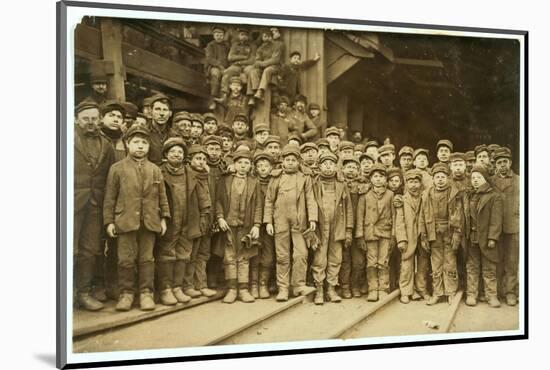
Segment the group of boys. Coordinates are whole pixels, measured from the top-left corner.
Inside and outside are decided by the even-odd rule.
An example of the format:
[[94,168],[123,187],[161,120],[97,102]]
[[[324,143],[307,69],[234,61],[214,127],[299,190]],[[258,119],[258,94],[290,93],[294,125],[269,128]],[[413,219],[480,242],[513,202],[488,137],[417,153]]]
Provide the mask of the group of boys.
[[[344,140],[341,128],[327,127],[322,138],[291,130],[282,120],[279,126],[256,123],[253,138],[248,137],[249,123],[245,115],[235,115],[231,126],[219,125],[214,114],[173,113],[170,99],[160,93],[144,102],[144,120],[128,118],[129,105],[107,100],[100,105],[87,99],[75,108],[74,254],[77,301],[85,310],[101,310],[106,299],[117,299],[116,310],[129,311],[137,295],[141,310],[154,310],[156,300],[165,305],[184,303],[201,296],[213,297],[219,289],[225,289],[224,303],[250,302],[276,294],[276,301],[287,301],[290,295],[306,294],[308,284],[316,286],[315,304],[366,295],[369,302],[383,298],[394,287],[400,287],[402,303],[422,298],[431,306],[446,296],[451,303],[460,285],[466,289],[466,304],[475,305],[479,298],[498,308],[500,295],[511,305],[516,304],[518,293],[519,223],[519,178],[511,169],[512,155],[508,147],[478,145],[473,152],[456,153],[450,140],[440,140],[436,147],[438,162],[428,168],[428,150],[403,146],[398,153],[392,144],[380,145],[373,140],[360,145]],[[273,134],[277,127],[286,127],[285,138]]]

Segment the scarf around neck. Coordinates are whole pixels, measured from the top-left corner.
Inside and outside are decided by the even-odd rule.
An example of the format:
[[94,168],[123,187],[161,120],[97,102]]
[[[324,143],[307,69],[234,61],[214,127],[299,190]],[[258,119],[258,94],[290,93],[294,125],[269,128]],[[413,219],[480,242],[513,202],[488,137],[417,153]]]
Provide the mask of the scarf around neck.
[[105,126],[104,125],[101,129],[102,132],[109,138],[114,141],[119,140],[123,135],[123,134],[122,130],[118,129],[114,130],[109,128]]

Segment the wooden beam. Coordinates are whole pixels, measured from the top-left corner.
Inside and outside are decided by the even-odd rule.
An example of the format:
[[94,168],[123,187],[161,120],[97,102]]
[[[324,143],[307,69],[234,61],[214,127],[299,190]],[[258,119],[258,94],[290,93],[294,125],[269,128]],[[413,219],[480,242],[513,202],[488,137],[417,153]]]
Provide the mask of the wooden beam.
[[328,66],[327,71],[327,84],[330,84],[351,68],[357,63],[359,62],[360,58],[350,55],[344,54],[337,60],[332,64]]
[[126,76],[125,70],[122,57],[122,26],[118,20],[110,18],[101,18],[101,36],[103,55],[103,59],[113,63],[113,75],[109,75],[108,96],[121,101],[125,101],[125,89],[124,84]]

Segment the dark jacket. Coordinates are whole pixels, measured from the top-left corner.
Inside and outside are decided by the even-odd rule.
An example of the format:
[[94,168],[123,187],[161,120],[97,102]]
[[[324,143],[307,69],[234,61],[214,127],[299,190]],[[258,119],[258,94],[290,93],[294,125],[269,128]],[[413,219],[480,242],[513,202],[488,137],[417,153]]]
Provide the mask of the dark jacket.
[[150,161],[158,166],[162,164],[163,159],[163,155],[162,151],[164,142],[172,135],[173,131],[169,130],[168,123],[163,124],[166,126],[163,131],[159,130],[159,127],[153,122],[151,126],[150,135],[150,147],[148,157]]
[[232,44],[230,49],[228,55],[227,59],[230,64],[240,66],[245,66],[253,64],[255,60],[256,51],[256,47],[253,43],[247,42],[241,42],[237,41]]
[[230,47],[226,41],[219,43],[214,40],[207,44],[205,51],[205,72],[209,74],[211,67],[216,67],[225,69],[228,65],[228,59],[227,59]]
[[279,65],[282,60],[284,48],[284,44],[282,42],[272,41],[273,42],[262,43],[257,49],[255,59],[261,68],[265,68],[274,65]]
[[496,190],[497,190],[501,193],[503,200],[503,232],[507,234],[519,233],[519,217],[520,195],[520,177],[511,171],[503,178],[498,175],[498,174],[492,177],[491,182]]
[[103,208],[104,225],[114,223],[118,233],[125,233],[138,230],[142,224],[150,231],[160,233],[161,229],[160,223],[162,218],[169,218],[170,214],[164,181],[160,168],[146,159],[140,163],[129,156],[114,164],[109,171]]
[[[318,206],[318,213],[319,225],[322,225],[328,222],[331,226],[332,236],[332,240],[337,241],[343,241],[346,237],[346,231],[348,232],[350,237],[352,237],[351,233],[354,225],[353,207],[350,195],[347,186],[344,182],[335,179],[335,198],[336,200],[334,218],[330,220],[326,219],[326,217],[323,213],[322,202],[322,187],[321,180],[313,182],[313,190]],[[322,234],[322,227],[320,226],[319,229],[319,234],[321,239],[330,236]]]
[[[464,226],[464,218],[463,199],[462,192],[458,190],[455,186],[450,186],[450,192],[447,205],[450,236],[455,232],[463,234]],[[419,227],[421,232],[426,234],[428,241],[436,241],[436,228],[434,215],[433,202],[434,192],[436,191],[434,185],[423,193],[422,198],[422,210],[421,208]]]
[[300,84],[301,86],[300,76],[303,71],[315,65],[319,61],[313,60],[307,60],[302,62],[296,66],[289,64],[283,64],[279,73],[279,89],[292,101],[296,95],[300,94]]
[[396,242],[399,243],[404,241],[408,243],[407,248],[401,255],[401,260],[407,260],[415,257],[415,252],[418,246],[418,240],[421,234],[421,230],[419,227],[419,222],[422,204],[422,198],[420,195],[416,202],[411,194],[406,191],[404,195],[395,197],[394,204],[396,210],[395,229]]
[[114,161],[114,150],[108,139],[101,135],[98,135],[100,150],[100,154],[97,163],[94,165],[92,160],[87,152],[83,141],[84,139],[76,128],[74,139],[74,212],[75,214],[85,207],[92,198],[101,208],[103,201],[107,176],[110,168]]
[[187,219],[188,239],[194,239],[203,236],[209,231],[210,221],[210,216],[213,207],[209,190],[208,179],[208,173],[199,173],[190,166],[186,166],[187,174]]
[[[393,234],[393,226],[395,215],[395,209],[393,203],[393,192],[387,189],[379,200],[374,194],[373,189],[371,189],[365,194],[360,196],[358,201],[356,222],[355,223],[355,238],[363,238],[368,241],[378,240],[381,238],[390,239]],[[380,202],[381,208],[377,207]]]
[[503,209],[502,195],[489,186],[487,188],[483,190],[478,190],[480,197],[477,207],[477,236],[480,249],[484,256],[493,262],[497,263],[499,261],[498,250],[496,246],[493,248],[488,248],[488,241],[491,240],[498,241],[502,233]]

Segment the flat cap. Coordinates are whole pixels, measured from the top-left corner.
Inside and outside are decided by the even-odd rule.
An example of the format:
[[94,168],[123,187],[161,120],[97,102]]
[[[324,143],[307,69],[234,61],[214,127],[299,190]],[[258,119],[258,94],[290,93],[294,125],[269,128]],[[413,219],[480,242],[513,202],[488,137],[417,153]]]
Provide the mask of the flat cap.
[[206,155],[209,155],[204,147],[204,146],[197,144],[192,144],[188,150],[188,155],[191,156],[192,156],[198,153],[202,153]]
[[334,154],[331,152],[326,152],[322,154],[321,154],[318,161],[319,163],[320,164],[327,160],[330,160],[337,164],[338,160],[338,157]]
[[460,161],[465,161],[465,154],[461,152],[454,152],[450,154],[449,158],[449,162]]
[[116,100],[108,100],[101,104],[100,109],[101,114],[104,115],[109,112],[116,110],[120,111],[123,116],[124,116],[126,112],[124,107],[121,102],[120,102]]
[[134,119],[137,117],[138,111],[138,107],[134,104],[132,102],[126,101],[121,103],[125,111],[125,117],[128,117]]
[[278,97],[278,104],[282,103],[286,103],[287,105],[290,104],[290,100],[287,95],[282,95]]
[[240,27],[237,28],[237,32],[241,33],[241,32],[249,34],[248,33],[251,31],[248,28],[240,26]]
[[172,147],[179,146],[183,149],[184,153],[187,153],[187,148],[183,140],[183,138],[179,137],[171,137],[164,142],[163,147],[163,154],[164,154],[172,148]]
[[475,155],[474,151],[467,151],[464,156],[466,161],[474,161],[475,159]]
[[202,144],[203,146],[212,145],[219,145],[221,148],[223,145],[223,141],[221,137],[216,135],[207,135],[203,140]]
[[392,144],[387,144],[380,146],[378,149],[379,155],[382,155],[391,153],[395,153],[395,146]]
[[317,140],[316,143],[318,147],[325,146],[329,147],[330,145],[327,139],[325,138],[321,138]]
[[489,175],[487,168],[483,165],[477,164],[475,164],[472,169],[471,172],[472,173],[476,172],[479,173],[487,180],[490,178]]
[[99,106],[95,101],[86,99],[85,100],[79,103],[75,108],[75,115],[76,115],[80,112],[87,109],[92,109],[94,108],[99,110]]
[[359,156],[359,160],[360,162],[366,159],[373,161],[371,162],[376,162],[375,160],[370,154],[366,153],[362,153],[360,157]]
[[330,127],[325,130],[325,138],[329,136],[330,135],[336,135],[340,137],[340,133],[338,129],[339,128],[334,127]]
[[437,162],[432,168],[431,171],[432,175],[434,175],[437,173],[442,172],[446,174],[447,175],[449,175],[450,171],[448,166],[445,164],[441,162]]
[[270,131],[270,127],[265,123],[259,123],[255,125],[253,129],[255,135],[256,134],[260,132],[265,131],[269,132]]
[[484,151],[488,152],[489,154],[489,151],[486,145],[484,144],[483,144],[476,146],[474,149],[475,156],[477,157],[478,154]]
[[126,132],[124,136],[125,140],[127,141],[131,139],[134,136],[138,134],[145,136],[148,138],[150,137],[150,131],[146,128],[136,125],[132,125]]
[[233,121],[233,122],[238,121],[245,122],[247,125],[249,121],[247,116],[243,114],[238,114],[234,116]]
[[375,163],[371,168],[370,170],[369,177],[373,177],[372,176],[375,172],[379,172],[383,174],[385,176],[387,176],[387,171],[385,166],[380,163]]
[[304,102],[302,103],[307,104],[307,97],[306,97],[303,95],[297,94],[299,95],[296,95],[294,99],[294,103],[300,102]]
[[253,159],[254,163],[262,159],[268,160],[271,164],[273,161],[273,156],[271,156],[268,152],[264,151],[256,151],[254,154]]
[[264,145],[266,145],[270,143],[275,143],[280,145],[281,143],[280,136],[273,135],[269,135],[265,142],[264,141]]
[[211,27],[212,33],[217,32],[225,32],[226,29],[223,27],[219,25],[216,25]]
[[398,176],[401,178],[403,178],[402,172],[400,168],[394,167],[390,167],[392,168],[387,169],[387,175],[388,179],[391,179],[393,177]]
[[290,142],[291,140],[295,140],[299,142],[299,146],[300,145],[303,143],[303,139],[302,138],[299,134],[293,133],[288,136],[287,141]]
[[320,105],[316,103],[310,103],[308,106],[308,110],[320,110]]
[[149,98],[150,100],[150,104],[148,104],[152,106],[156,101],[162,100],[166,100],[171,106],[171,99],[167,96],[166,95],[161,93],[156,93],[158,94],[155,94]]
[[252,152],[249,150],[243,149],[239,149],[232,153],[232,158],[234,162],[238,161],[238,160],[243,158],[247,159],[252,160]]
[[373,140],[369,141],[367,141],[365,145],[365,150],[369,148],[370,147],[374,147],[378,148],[379,144],[377,141]]
[[411,169],[407,171],[406,171],[404,176],[406,181],[407,180],[408,180],[416,178],[417,179],[422,180],[423,176],[421,172],[419,170],[415,169]]
[[333,125],[333,126],[339,129],[344,129],[344,131],[348,127],[346,123],[342,122],[339,122]]
[[282,149],[281,156],[284,157],[285,157],[289,155],[293,155],[297,157],[298,158],[300,158],[300,154],[299,147],[295,145],[288,145],[288,144]]
[[224,124],[223,124],[219,126],[217,132],[219,136],[224,137],[233,137],[233,129],[230,127]]
[[310,142],[306,142],[300,146],[300,152],[302,153],[311,149],[313,149],[317,151],[319,150],[318,146],[314,143]]
[[413,156],[414,152],[414,150],[412,147],[408,146],[405,146],[401,147],[398,153],[399,158],[400,157],[403,155],[408,155]]
[[487,147],[487,148],[491,153],[494,152],[500,148],[500,145],[496,144],[489,144]]
[[238,76],[234,76],[230,78],[229,82],[230,84],[233,83],[237,83],[241,84],[243,83],[242,79]]
[[355,151],[363,152],[365,149],[364,145],[362,144],[355,144],[354,148],[354,152]]
[[353,162],[360,166],[360,163],[358,159],[353,155],[345,155],[341,157],[342,166],[349,162]]
[[191,113],[190,116],[192,122],[201,122],[199,123],[204,124],[204,120],[203,116],[199,113]]
[[429,155],[429,151],[427,149],[419,148],[415,150],[413,154],[413,159],[417,157],[419,154],[423,154],[427,156],[426,157]]
[[505,147],[501,147],[495,151],[494,155],[494,159],[496,160],[499,158],[506,158],[511,159],[512,157],[511,151],[509,148]]
[[208,112],[203,115],[203,121],[206,122],[214,120],[217,124],[218,120],[217,118],[213,113],[209,112]]
[[444,146],[448,147],[452,152],[453,150],[453,145],[451,141],[447,139],[443,139],[438,141],[436,147],[436,152],[440,146]]
[[349,149],[354,150],[355,146],[355,145],[353,142],[349,141],[340,141],[338,149],[341,151],[347,149]]

